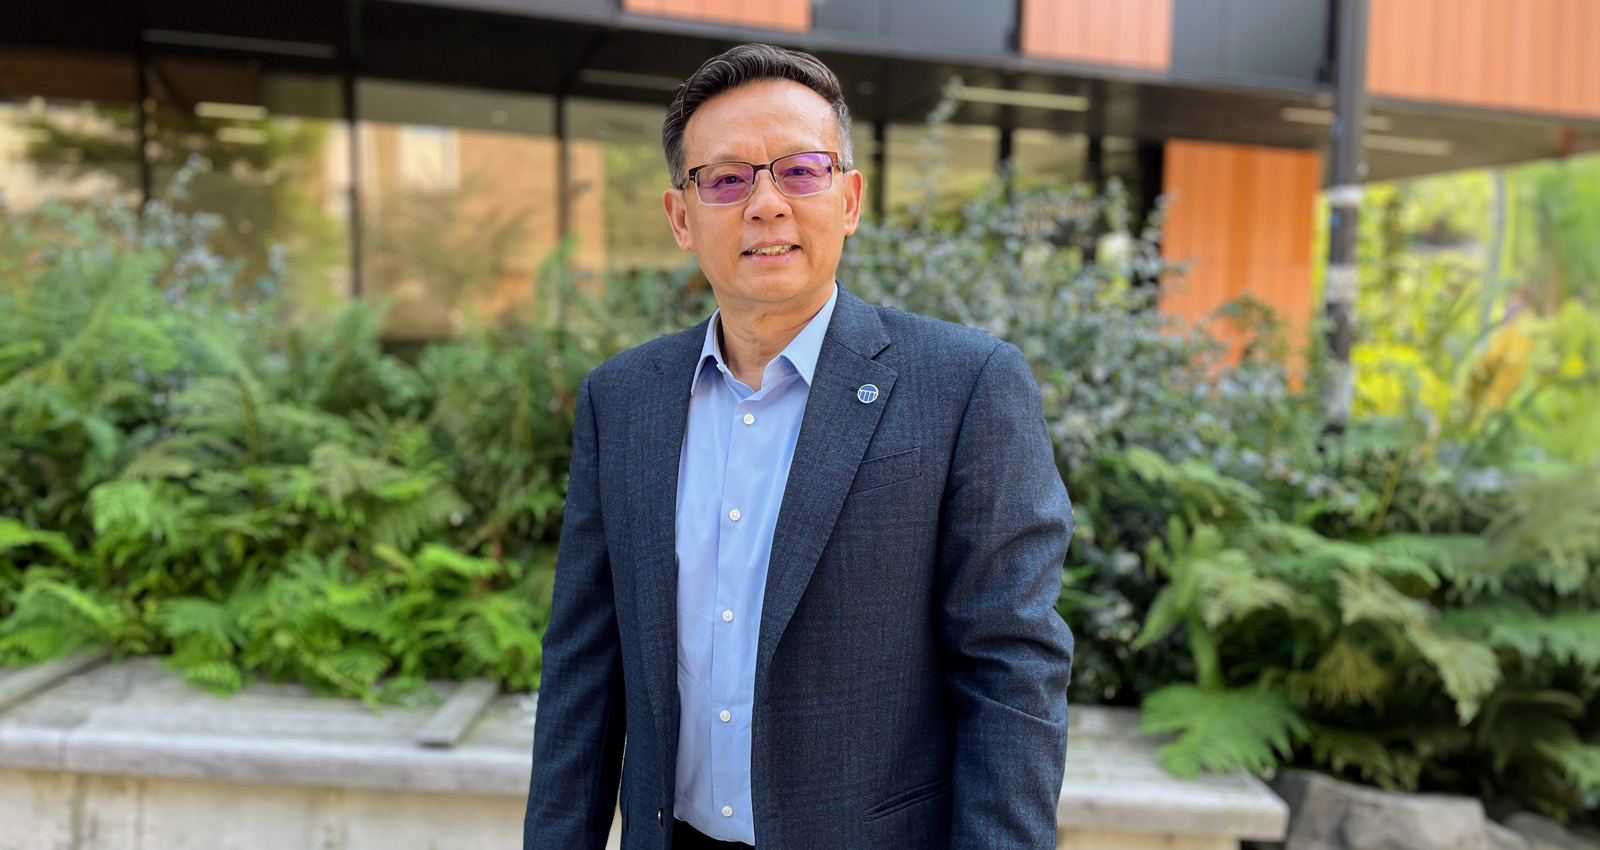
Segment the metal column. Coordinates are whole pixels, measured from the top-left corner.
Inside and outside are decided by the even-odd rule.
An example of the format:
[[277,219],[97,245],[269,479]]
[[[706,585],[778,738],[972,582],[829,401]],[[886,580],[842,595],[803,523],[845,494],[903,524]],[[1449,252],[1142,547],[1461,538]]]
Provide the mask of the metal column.
[[1326,191],[1330,214],[1330,239],[1325,281],[1325,314],[1328,321],[1327,340],[1330,371],[1324,397],[1325,428],[1329,433],[1342,433],[1349,419],[1354,391],[1350,362],[1357,283],[1356,256],[1359,211],[1366,168],[1364,160],[1364,117],[1366,106],[1365,72],[1368,17],[1368,0],[1339,0],[1336,39],[1336,75],[1335,115],[1331,133],[1332,163],[1330,184]]
[[363,293],[363,267],[361,254],[362,236],[362,223],[360,201],[361,165],[358,126],[359,115],[356,84],[361,62],[361,0],[347,0],[342,76],[344,116],[347,130],[349,179],[347,188],[348,196],[351,257],[351,296],[359,299]]

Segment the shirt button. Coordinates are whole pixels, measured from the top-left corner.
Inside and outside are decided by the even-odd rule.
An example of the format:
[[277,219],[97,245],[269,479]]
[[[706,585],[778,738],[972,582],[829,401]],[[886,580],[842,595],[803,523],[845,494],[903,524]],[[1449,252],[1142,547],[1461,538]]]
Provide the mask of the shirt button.
[[726,723],[731,721],[731,712],[726,709],[721,711],[719,716],[721,720]]
[[729,517],[731,521],[737,522],[741,517],[740,511],[736,508],[729,510]]
[[726,366],[721,363],[717,363],[717,367],[720,371],[725,373],[728,371]]
[[748,426],[753,424],[754,420],[754,416],[750,413],[745,413],[742,419],[743,423]]
[[724,622],[730,622],[733,620],[734,616],[733,612],[729,609],[722,612],[722,618]]
[[726,817],[731,817],[733,813],[733,808],[729,805],[724,805],[721,810],[723,815]]

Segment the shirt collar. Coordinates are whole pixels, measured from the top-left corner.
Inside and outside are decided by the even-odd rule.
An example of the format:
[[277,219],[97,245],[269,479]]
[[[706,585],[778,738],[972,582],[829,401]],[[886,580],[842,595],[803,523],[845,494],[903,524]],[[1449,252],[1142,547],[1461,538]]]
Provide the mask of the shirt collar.
[[[823,340],[838,297],[837,280],[829,298],[814,316],[777,356],[788,360],[809,387],[811,383]],[[726,366],[718,341],[717,329],[721,320],[719,307],[708,322],[706,336],[691,385],[690,395],[696,391],[701,374],[705,372],[708,358],[717,366]]]

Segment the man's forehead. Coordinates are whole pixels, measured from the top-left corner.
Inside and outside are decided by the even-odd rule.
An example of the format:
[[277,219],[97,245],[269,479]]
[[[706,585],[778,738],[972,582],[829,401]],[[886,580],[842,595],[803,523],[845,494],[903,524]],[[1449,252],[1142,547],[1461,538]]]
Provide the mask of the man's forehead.
[[685,130],[686,151],[692,154],[701,150],[699,161],[747,160],[751,154],[747,149],[764,145],[775,157],[801,151],[831,148],[835,124],[831,106],[817,93],[805,86],[786,80],[761,80],[741,86],[712,98],[693,114]]

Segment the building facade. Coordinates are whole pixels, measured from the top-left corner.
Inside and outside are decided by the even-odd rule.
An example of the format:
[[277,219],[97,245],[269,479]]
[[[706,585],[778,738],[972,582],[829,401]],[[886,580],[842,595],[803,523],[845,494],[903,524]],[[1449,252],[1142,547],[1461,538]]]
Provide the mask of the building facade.
[[1162,250],[1192,264],[1186,283],[1166,296],[1167,310],[1195,317],[1240,294],[1253,294],[1300,321],[1310,316],[1316,198],[1326,180],[1338,39],[1359,37],[1367,69],[1366,180],[1384,180],[1600,149],[1600,0],[1371,0],[1366,33],[1337,33],[1338,0],[286,0],[273,4],[228,4],[195,0],[21,0],[0,20],[0,201],[22,210],[53,196],[123,195],[221,213],[223,246],[259,269],[278,265],[305,304],[392,295],[391,336],[419,341],[450,336],[471,313],[492,313],[525,296],[539,264],[565,236],[574,240],[574,261],[591,269],[683,264],[660,209],[667,176],[660,145],[660,122],[678,84],[706,58],[743,41],[767,41],[814,52],[840,74],[853,115],[855,163],[868,177],[869,216],[895,216],[916,200],[926,117],[953,75],[964,81],[945,141],[948,195],[958,198],[991,184],[1003,160],[1013,163],[1017,179],[1123,181],[1142,207],[1164,193],[1173,200]]

